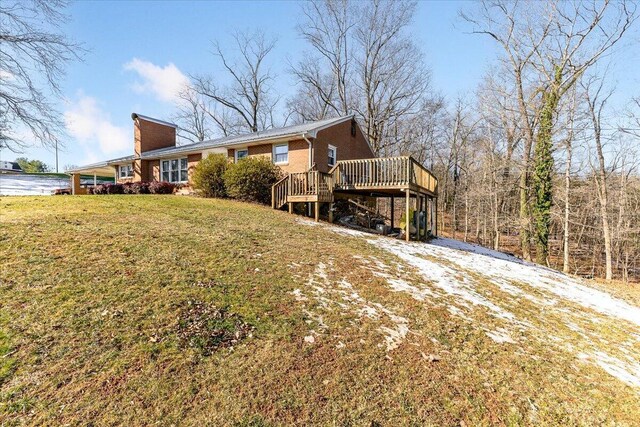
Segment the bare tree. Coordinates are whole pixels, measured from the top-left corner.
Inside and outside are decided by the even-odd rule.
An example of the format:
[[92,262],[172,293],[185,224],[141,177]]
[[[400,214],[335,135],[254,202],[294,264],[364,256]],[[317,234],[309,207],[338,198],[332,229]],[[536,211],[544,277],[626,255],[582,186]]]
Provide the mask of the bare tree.
[[358,48],[357,60],[359,77],[357,81],[360,94],[356,108],[364,121],[369,140],[376,153],[384,152],[394,140],[395,123],[401,118],[417,114],[421,105],[421,101],[427,96],[430,88],[430,72],[424,65],[422,55],[411,38],[403,32],[410,23],[415,12],[416,3],[412,2],[394,2],[382,0],[375,0],[361,7],[359,14],[362,23],[356,28],[355,37]]
[[519,186],[520,204],[520,236],[523,258],[531,260],[531,217],[530,194],[530,166],[538,112],[537,91],[530,86],[536,84],[535,80],[531,83],[530,71],[536,50],[545,43],[553,25],[550,19],[539,19],[542,13],[534,13],[540,5],[532,3],[499,1],[483,1],[476,13],[460,12],[461,18],[473,25],[473,33],[486,35],[493,39],[504,50],[504,55],[501,59],[504,69],[510,73],[513,80],[514,94],[518,110],[520,126],[524,142]]
[[608,178],[607,166],[604,153],[604,142],[605,136],[602,129],[603,114],[606,105],[613,92],[611,91],[603,92],[604,84],[604,79],[589,78],[583,85],[587,105],[593,133],[593,141],[596,150],[597,164],[594,168],[594,178],[600,209],[602,224],[602,231],[604,239],[606,270],[605,276],[606,280],[611,280],[613,276],[612,267],[612,246],[611,231],[609,221],[609,201],[607,184]]
[[337,115],[348,115],[352,110],[352,101],[350,97],[352,73],[352,55],[350,51],[351,31],[355,24],[356,16],[354,7],[349,0],[315,0],[304,3],[302,7],[302,12],[305,19],[298,27],[298,31],[313,49],[313,54],[300,61],[296,66],[291,67],[294,76],[319,98],[326,105],[319,110],[328,110]]
[[[560,102],[569,89],[573,87],[579,78],[619,41],[636,19],[634,3],[630,2],[563,2],[557,1],[545,3],[494,1],[487,0],[482,3],[479,16],[464,13],[462,17],[475,26],[475,32],[487,35],[496,41],[503,49],[514,76],[521,106],[522,123],[526,133],[521,197],[522,213],[523,252],[527,255],[528,237],[526,227],[528,221],[527,192],[527,178],[531,146],[535,148],[535,165],[532,182],[535,192],[533,210],[537,261],[547,263],[553,174],[552,140]],[[535,108],[525,102],[523,83],[528,75]]]
[[268,39],[263,32],[257,31],[252,33],[244,33],[238,32],[233,35],[237,57],[232,56],[224,52],[218,42],[213,43],[213,54],[218,58],[231,81],[230,86],[220,86],[213,76],[194,76],[194,90],[212,103],[211,109],[207,110],[219,129],[225,134],[232,134],[245,131],[256,132],[273,126],[273,113],[278,100],[273,95],[272,84],[274,76],[267,66],[265,60],[275,46],[276,40]]
[[80,45],[76,44],[61,33],[61,27],[68,18],[63,12],[67,5],[65,0],[27,0],[0,2],[0,146],[15,151],[36,143],[46,147],[53,147],[59,144],[59,136],[63,131],[63,121],[51,100],[61,96],[60,88],[65,72],[65,66],[73,60],[78,60],[84,52]]
[[294,73],[300,84],[296,94],[292,98],[287,101],[287,109],[295,122],[300,123],[325,119],[337,113],[334,107],[333,99],[335,98],[336,86],[335,82],[331,75],[323,72],[321,63],[313,61],[300,62]]
[[315,0],[304,4],[303,13],[306,19],[298,28],[301,34],[313,49],[307,58],[292,66],[292,71],[301,88],[293,99],[289,101],[289,109],[300,120],[355,113],[363,121],[368,138],[375,152],[379,154],[386,154],[398,151],[396,146],[407,133],[405,126],[414,127],[411,118],[416,118],[422,113],[430,98],[430,72],[424,65],[422,54],[406,31],[415,12],[415,2],[400,2],[383,0],[361,3],[350,0]]
[[211,137],[210,121],[211,119],[210,108],[198,93],[193,88],[189,87],[181,91],[178,95],[177,112],[172,116],[172,120],[178,125],[178,136],[190,142],[198,142],[203,141]]

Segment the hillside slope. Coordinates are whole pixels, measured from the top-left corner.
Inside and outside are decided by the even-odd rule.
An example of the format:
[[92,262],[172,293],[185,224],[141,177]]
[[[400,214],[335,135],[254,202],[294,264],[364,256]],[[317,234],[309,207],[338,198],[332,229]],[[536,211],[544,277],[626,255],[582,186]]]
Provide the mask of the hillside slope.
[[640,311],[635,298],[620,299],[583,281],[486,249],[443,238],[427,243],[408,243],[304,219],[250,204],[169,196],[40,197],[0,198],[0,255],[4,261],[0,276],[0,425],[26,424],[47,425],[67,423],[213,425],[553,425],[634,424],[640,416]]

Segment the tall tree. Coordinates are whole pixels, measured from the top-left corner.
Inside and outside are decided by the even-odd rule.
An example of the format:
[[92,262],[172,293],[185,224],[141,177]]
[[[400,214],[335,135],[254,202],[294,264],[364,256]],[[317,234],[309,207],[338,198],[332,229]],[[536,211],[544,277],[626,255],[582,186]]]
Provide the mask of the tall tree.
[[352,88],[353,59],[350,44],[352,40],[351,34],[355,24],[357,15],[353,3],[348,0],[316,0],[303,3],[302,8],[302,13],[305,18],[303,23],[298,26],[298,31],[313,49],[313,53],[302,60],[296,65],[292,67],[292,72],[298,80],[324,102],[326,109],[337,115],[346,115],[353,111]]
[[71,61],[79,59],[83,53],[82,47],[65,36],[62,32],[62,26],[67,20],[64,10],[67,6],[67,1],[61,0],[0,1],[0,146],[16,151],[34,144],[49,147],[58,146],[63,128],[63,122],[53,103],[55,99],[61,97],[61,85],[65,72],[65,68]]
[[613,276],[612,263],[612,245],[611,230],[609,220],[609,207],[608,174],[604,152],[604,136],[602,127],[603,113],[612,92],[603,92],[604,83],[604,79],[589,78],[583,85],[590,120],[592,128],[593,143],[596,151],[597,165],[593,168],[595,172],[594,177],[597,197],[599,202],[605,253],[605,276],[606,280],[611,280]]
[[[546,264],[548,255],[548,242],[552,200],[553,158],[553,142],[554,126],[561,100],[586,70],[592,66],[619,41],[636,19],[635,4],[627,1],[613,2],[566,2],[556,1],[543,3],[521,2],[508,2],[504,0],[484,0],[479,15],[463,14],[464,18],[475,25],[475,32],[488,35],[502,47],[511,66],[518,90],[524,127],[527,132],[525,147],[521,196],[521,213],[523,240],[523,252],[528,252],[526,237],[527,198],[528,149],[535,143],[535,150],[533,174],[534,200],[533,210],[537,261]],[[533,94],[534,109],[526,105],[521,86],[528,82],[530,86],[529,92]]]
[[415,12],[415,2],[403,2],[384,0],[361,3],[351,0],[314,0],[303,4],[304,21],[299,26],[300,35],[310,44],[311,51],[303,60],[292,66],[292,71],[299,85],[298,93],[288,104],[297,120],[303,120],[355,113],[363,122],[369,140],[376,154],[387,154],[397,152],[399,142],[406,133],[404,126],[413,127],[413,122],[407,118],[420,116],[431,97],[429,70],[425,67],[422,55],[411,38],[406,32]]
[[266,59],[275,46],[275,39],[270,39],[261,31],[238,33],[233,34],[235,56],[223,51],[219,42],[213,41],[213,53],[219,60],[231,83],[225,86],[219,84],[217,77],[212,75],[198,76],[193,77],[195,91],[212,103],[211,107],[207,111],[223,134],[232,134],[249,131],[254,132],[272,127],[274,119],[273,115],[278,99],[274,96],[272,84],[274,76],[266,63]]

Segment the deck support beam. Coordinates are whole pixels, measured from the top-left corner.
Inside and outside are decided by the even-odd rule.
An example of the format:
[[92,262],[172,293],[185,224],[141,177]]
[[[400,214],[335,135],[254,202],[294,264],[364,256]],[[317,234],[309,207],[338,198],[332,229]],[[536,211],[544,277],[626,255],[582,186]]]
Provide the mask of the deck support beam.
[[395,200],[394,196],[391,196],[390,199],[391,212],[390,213],[390,226],[393,231],[394,226],[394,222]]
[[423,213],[423,208],[424,196],[419,194],[418,197],[418,213],[416,221],[417,221],[418,239],[419,240],[423,240],[422,235],[422,226],[421,217]]
[[406,228],[405,233],[405,238],[407,242],[410,241],[410,227],[411,223],[410,216],[410,190],[406,188],[405,193],[406,197],[406,201],[405,228]]
[[438,235],[438,222],[437,197],[433,199],[434,221],[434,236],[437,237]]
[[293,202],[288,202],[288,210],[291,215],[293,212]]
[[319,222],[320,206],[320,202],[315,202],[315,207],[314,205],[315,210],[314,214],[314,218],[316,222]]

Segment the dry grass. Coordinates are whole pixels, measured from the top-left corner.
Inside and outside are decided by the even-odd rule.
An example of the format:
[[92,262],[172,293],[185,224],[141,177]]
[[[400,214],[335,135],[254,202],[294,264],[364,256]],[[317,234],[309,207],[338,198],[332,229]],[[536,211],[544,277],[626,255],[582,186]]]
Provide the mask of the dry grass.
[[[414,271],[368,243],[338,235],[321,227],[299,226],[295,217],[258,206],[225,201],[165,196],[84,196],[86,197],[1,198],[0,255],[4,261],[0,277],[0,425],[123,425],[462,425],[634,425],[640,415],[640,395],[599,369],[579,364],[572,355],[532,340],[523,351],[493,342],[483,330],[449,313],[446,298],[421,302],[405,293],[394,292],[370,263],[384,259],[390,276],[415,283],[421,280]],[[178,327],[189,300],[221,308],[254,328],[251,336],[206,355],[199,348],[182,345]],[[389,332],[401,323],[404,318],[411,329],[394,350],[387,350]],[[537,314],[536,308],[525,304],[518,310]]]

